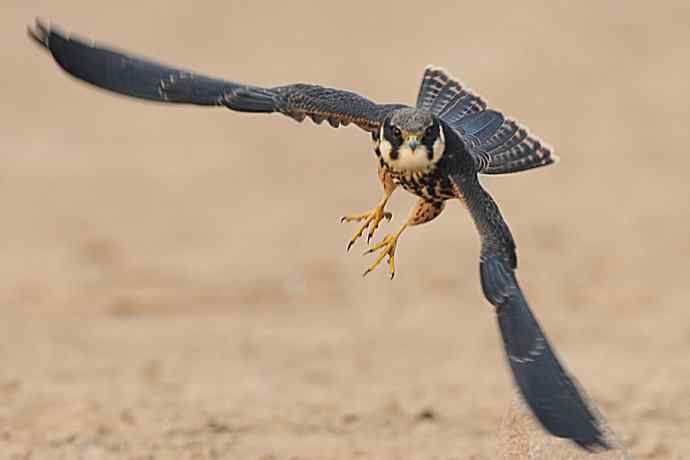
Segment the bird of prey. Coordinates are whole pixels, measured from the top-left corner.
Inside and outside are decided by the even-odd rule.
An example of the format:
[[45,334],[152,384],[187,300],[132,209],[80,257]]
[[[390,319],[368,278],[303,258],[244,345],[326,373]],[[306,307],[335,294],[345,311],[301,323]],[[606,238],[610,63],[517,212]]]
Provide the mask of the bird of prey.
[[101,88],[137,98],[161,102],[225,107],[238,112],[267,113],[279,112],[301,122],[307,117],[319,124],[326,120],[332,127],[353,124],[371,134],[384,196],[371,211],[343,218],[343,220],[361,222],[347,249],[368,230],[368,242],[383,218],[391,218],[384,206],[398,185],[419,197],[407,220],[398,230],[371,247],[367,252],[378,253],[367,273],[374,269],[387,255],[390,274],[395,274],[395,253],[398,240],[406,228],[428,222],[440,215],[447,200],[457,199],[464,203],[474,220],[481,239],[480,278],[484,295],[495,308],[508,362],[519,390],[536,417],[547,431],[556,436],[570,439],[586,450],[608,449],[601,423],[581,390],[561,364],[529,307],[516,278],[517,259],[514,239],[495,202],[479,182],[478,175],[511,173],[552,164],[556,160],[550,149],[516,122],[497,111],[488,109],[485,102],[442,69],[429,67],[425,70],[415,107],[398,104],[378,104],[355,93],[309,84],[293,84],[268,88],[208,77],[120,52],[72,37],[37,21],[28,35],[49,51],[62,69],[72,76]]

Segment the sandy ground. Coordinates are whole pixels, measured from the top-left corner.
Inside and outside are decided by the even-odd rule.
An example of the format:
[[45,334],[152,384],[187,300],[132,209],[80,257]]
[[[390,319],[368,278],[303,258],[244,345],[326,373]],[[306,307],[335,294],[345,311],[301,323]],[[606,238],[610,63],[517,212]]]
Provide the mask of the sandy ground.
[[[360,244],[348,255],[344,245],[355,228],[338,222],[340,215],[369,208],[381,195],[367,135],[354,128],[335,130],[273,116],[235,114],[221,109],[184,108],[142,103],[97,92],[66,77],[25,36],[25,26],[39,15],[80,34],[185,67],[267,86],[304,80],[359,91],[378,101],[414,103],[420,73],[428,62],[447,67],[496,106],[518,118],[556,148],[562,160],[558,167],[484,181],[500,204],[519,244],[521,283],[555,347],[637,459],[682,459],[690,455],[689,185],[690,107],[690,6],[681,0],[653,7],[648,2],[440,3],[319,3],[238,5],[231,1],[185,2],[120,2],[113,8],[94,2],[4,1],[0,18],[0,275],[0,458],[17,459],[489,459],[499,457],[498,430],[514,396],[492,310],[481,295],[477,270],[478,239],[467,213],[456,203],[432,224],[405,233],[398,251],[398,276],[391,283],[381,270],[364,280],[360,276],[369,261]],[[415,199],[401,191],[393,199],[394,220],[383,231],[398,225]]]

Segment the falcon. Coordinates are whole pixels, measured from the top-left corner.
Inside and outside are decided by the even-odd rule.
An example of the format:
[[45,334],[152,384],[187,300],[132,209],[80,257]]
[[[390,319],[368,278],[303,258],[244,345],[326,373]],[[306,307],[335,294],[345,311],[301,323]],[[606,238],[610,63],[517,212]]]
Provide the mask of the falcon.
[[219,79],[161,64],[78,39],[37,21],[28,35],[50,53],[62,69],[74,77],[106,90],[137,98],[160,102],[224,107],[239,112],[262,113],[280,113],[301,122],[307,117],[319,124],[325,121],[333,127],[353,124],[370,133],[384,195],[371,211],[344,217],[342,221],[359,223],[357,230],[347,245],[348,250],[366,231],[369,243],[383,219],[391,218],[385,207],[392,193],[399,187],[418,196],[418,201],[401,227],[367,250],[376,257],[364,275],[374,270],[386,257],[391,278],[395,273],[395,255],[399,238],[407,228],[429,222],[442,214],[446,200],[457,199],[464,204],[473,218],[481,240],[480,277],[484,296],[494,306],[508,362],[523,398],[546,430],[556,436],[570,439],[586,450],[607,449],[602,422],[571,375],[563,368],[529,306],[516,278],[517,259],[514,239],[495,202],[479,181],[479,174],[505,174],[546,166],[557,161],[551,149],[513,120],[488,107],[484,101],[441,68],[426,67],[415,107],[398,104],[378,104],[355,93],[311,84],[293,84],[268,88]]

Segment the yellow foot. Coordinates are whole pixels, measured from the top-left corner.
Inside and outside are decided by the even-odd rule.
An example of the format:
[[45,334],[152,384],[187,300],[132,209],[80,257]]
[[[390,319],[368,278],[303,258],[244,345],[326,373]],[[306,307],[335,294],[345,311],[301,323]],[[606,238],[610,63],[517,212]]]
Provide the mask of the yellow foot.
[[398,239],[402,231],[402,229],[393,235],[387,235],[383,240],[372,247],[363,254],[369,254],[380,250],[380,252],[374,262],[363,274],[364,277],[371,272],[380,264],[384,257],[388,256],[389,272],[390,278],[393,279],[395,272],[395,252]]
[[350,240],[347,246],[347,251],[349,251],[352,246],[363,234],[366,229],[369,228],[367,239],[367,243],[370,241],[378,227],[382,219],[386,218],[389,222],[392,217],[392,213],[384,211],[385,202],[372,210],[372,211],[352,216],[346,216],[341,218],[341,222],[363,222],[358,230]]

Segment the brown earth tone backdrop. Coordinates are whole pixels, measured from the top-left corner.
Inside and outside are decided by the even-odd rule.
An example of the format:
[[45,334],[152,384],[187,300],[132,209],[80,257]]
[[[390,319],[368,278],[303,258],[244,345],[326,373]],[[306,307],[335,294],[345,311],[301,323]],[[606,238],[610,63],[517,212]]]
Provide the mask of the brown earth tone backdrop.
[[[172,64],[241,81],[269,85],[302,81],[355,90],[378,101],[413,103],[422,69],[429,63],[445,66],[494,105],[519,119],[556,148],[562,163],[544,170],[483,180],[500,204],[518,242],[521,282],[535,311],[566,364],[580,380],[632,454],[639,459],[682,459],[690,453],[690,189],[687,176],[690,165],[690,5],[686,2],[510,2],[290,2],[118,2],[116,7],[97,2],[4,0],[0,24],[0,458],[17,459],[451,459],[499,458],[498,431],[514,396],[492,310],[482,296],[478,279],[478,238],[467,212],[455,203],[437,221],[405,233],[398,251],[398,276],[391,283],[382,271],[360,278],[369,261],[361,244],[347,255],[344,247],[354,228],[338,222],[341,214],[368,209],[380,195],[368,135],[354,128],[336,130],[274,116],[236,114],[225,110],[156,105],[105,94],[69,79],[26,36],[25,28],[37,15],[84,36]],[[398,225],[415,199],[400,191],[393,199],[394,222],[380,232]]]

